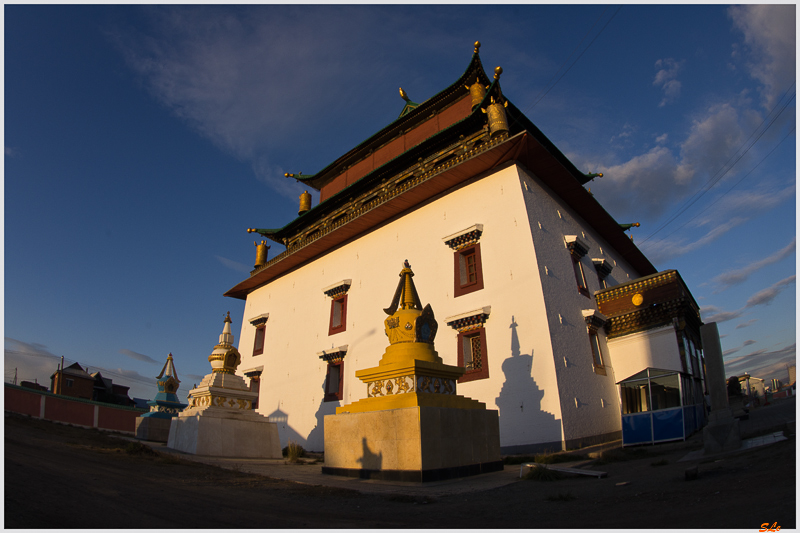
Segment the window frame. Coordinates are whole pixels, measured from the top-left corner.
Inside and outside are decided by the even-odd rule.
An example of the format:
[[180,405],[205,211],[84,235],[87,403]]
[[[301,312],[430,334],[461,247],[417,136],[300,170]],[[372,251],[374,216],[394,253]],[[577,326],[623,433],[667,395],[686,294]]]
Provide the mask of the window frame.
[[[341,401],[343,398],[344,370],[344,360],[342,359],[337,361],[328,361],[325,382],[324,394],[323,402],[337,401]],[[331,377],[331,373],[332,367],[336,367],[338,370],[338,383],[337,392],[329,392],[329,384]]]
[[[484,282],[482,270],[482,263],[480,243],[476,243],[454,251],[454,297],[458,297],[475,292],[484,288]],[[462,282],[462,259],[464,262],[466,271],[467,257],[471,256],[475,258],[475,281],[469,281],[469,272],[466,272],[467,279]]]
[[464,355],[464,348],[465,340],[476,336],[480,339],[481,347],[481,368],[467,371],[456,381],[462,383],[489,378],[488,354],[485,328],[481,325],[480,327],[474,328],[459,332],[457,338],[457,354],[458,367],[465,368]]
[[595,372],[603,375],[607,375],[605,368],[606,366],[602,348],[597,330],[589,327],[588,331],[589,335],[590,347],[592,355],[592,361]]
[[[345,293],[331,298],[331,308],[329,322],[329,330],[328,335],[334,335],[346,331],[347,307],[347,293]],[[334,326],[334,319],[336,306],[341,304],[340,323],[338,326]]]
[[[266,337],[266,323],[256,326],[253,349],[253,356],[261,355],[264,353]],[[259,336],[261,341],[261,345],[259,348]]]
[[580,257],[575,252],[570,254],[573,265],[573,270],[579,293],[587,297],[590,297],[586,277]]

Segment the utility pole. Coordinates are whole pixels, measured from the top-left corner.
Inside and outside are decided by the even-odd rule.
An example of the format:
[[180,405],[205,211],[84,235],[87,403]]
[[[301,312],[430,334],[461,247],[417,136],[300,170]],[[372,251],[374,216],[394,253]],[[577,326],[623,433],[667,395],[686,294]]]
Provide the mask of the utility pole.
[[16,385],[17,383],[17,368],[15,368],[15,374],[13,384]]

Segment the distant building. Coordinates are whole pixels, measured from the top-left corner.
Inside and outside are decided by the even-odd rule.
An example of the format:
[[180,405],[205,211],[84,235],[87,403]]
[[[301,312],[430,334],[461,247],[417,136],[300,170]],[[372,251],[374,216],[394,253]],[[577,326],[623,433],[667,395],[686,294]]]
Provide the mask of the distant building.
[[40,391],[45,392],[47,392],[48,388],[44,386],[34,382],[26,381],[21,381],[20,386]]
[[796,382],[796,365],[790,365],[788,368],[789,379],[788,383],[793,386]]
[[739,377],[740,384],[743,394],[747,395],[753,398],[763,399],[765,396],[765,389],[766,391],[765,380],[751,376],[749,374],[745,374]]
[[100,372],[96,372],[90,375],[96,380],[93,389],[93,400],[107,403],[111,403],[119,405],[131,406],[135,405],[134,401],[128,396],[128,391],[130,387],[114,384],[112,379],[103,377]]
[[57,370],[51,377],[51,386],[50,390],[55,394],[90,400],[93,400],[95,382],[95,378],[89,374],[76,362],[70,366]]

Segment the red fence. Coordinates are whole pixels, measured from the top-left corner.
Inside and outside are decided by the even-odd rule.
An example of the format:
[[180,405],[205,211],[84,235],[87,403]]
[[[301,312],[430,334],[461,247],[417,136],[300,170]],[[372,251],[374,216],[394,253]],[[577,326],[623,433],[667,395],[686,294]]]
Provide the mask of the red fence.
[[135,434],[135,419],[148,411],[145,410],[62,396],[7,384],[5,384],[4,404],[4,410],[43,419],[75,425]]

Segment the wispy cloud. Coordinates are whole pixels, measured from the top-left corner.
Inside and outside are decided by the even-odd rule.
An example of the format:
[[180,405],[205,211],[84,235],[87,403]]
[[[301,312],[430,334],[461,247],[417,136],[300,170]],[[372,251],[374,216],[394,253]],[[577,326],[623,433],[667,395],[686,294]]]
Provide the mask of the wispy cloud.
[[14,157],[18,155],[19,155],[19,149],[14,147],[5,146],[4,149],[5,156],[10,157]]
[[662,107],[672,102],[679,96],[681,88],[681,82],[676,79],[683,62],[678,62],[671,58],[657,60],[655,66],[660,69],[656,74],[653,83],[654,86],[660,86],[664,93],[664,97],[658,107]]
[[[749,298],[743,307],[735,311],[726,311],[712,305],[702,307],[701,312],[704,322],[723,322],[735,319],[740,317],[750,308],[761,305],[767,305],[773,301],[786,287],[794,283],[796,276],[793,275],[778,282],[769,287],[754,294]],[[750,325],[756,320],[754,319],[744,324],[740,324],[735,328],[738,329]]]
[[721,292],[729,288],[734,285],[744,282],[750,275],[764,267],[782,260],[795,254],[796,248],[796,236],[789,245],[769,256],[759,261],[750,264],[743,268],[727,271],[715,277],[712,281],[722,286],[716,292]]
[[747,321],[739,324],[734,328],[736,329],[742,329],[748,327],[752,325],[758,321],[758,319],[751,319]]
[[[703,236],[693,240],[688,240],[684,237],[666,237],[662,239],[650,239],[639,246],[654,263],[661,263],[690,252],[700,249],[756,216],[768,211],[793,198],[795,194],[795,187],[793,183],[788,186],[771,186],[765,183],[752,190],[734,191],[718,197],[716,203],[696,217],[692,227],[704,230]],[[748,275],[769,263],[768,262],[751,271]],[[782,250],[776,256],[787,252]],[[721,274],[715,281],[725,275]]]
[[750,47],[751,53],[747,65],[750,75],[762,84],[760,88],[765,109],[772,108],[777,100],[795,79],[796,53],[796,8],[794,4],[777,5],[756,4],[752,5],[735,6],[728,9],[728,13],[734,23],[734,27],[744,34],[745,43]]
[[734,358],[725,362],[725,367],[726,375],[740,375],[746,372],[755,377],[767,380],[777,376],[779,378],[785,375],[784,380],[789,377],[786,374],[786,364],[795,364],[796,358],[796,343],[793,344],[773,350],[761,349],[745,355]]
[[758,305],[766,305],[772,302],[787,286],[795,283],[796,276],[793,275],[776,283],[770,287],[755,294],[748,299],[745,307],[752,307]]
[[158,362],[152,358],[146,355],[142,354],[126,349],[120,349],[119,352],[121,354],[136,360],[154,364],[158,364]]
[[221,264],[230,269],[240,272],[247,273],[251,271],[253,268],[243,264],[223,257],[215,254],[215,257]]

